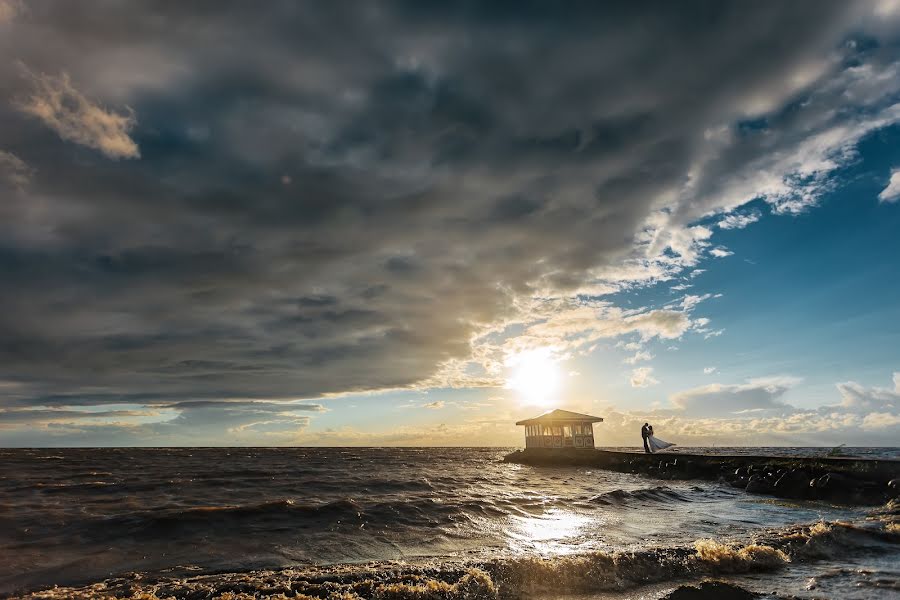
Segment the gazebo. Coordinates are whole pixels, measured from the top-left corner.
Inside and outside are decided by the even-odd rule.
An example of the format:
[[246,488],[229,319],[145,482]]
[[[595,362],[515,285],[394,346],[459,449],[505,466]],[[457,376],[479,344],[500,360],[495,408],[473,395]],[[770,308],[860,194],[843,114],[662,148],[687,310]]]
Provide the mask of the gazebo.
[[587,415],[565,410],[557,409],[545,413],[533,418],[520,421],[515,424],[526,427],[526,448],[573,448],[594,449],[594,441],[592,423],[603,422],[603,418]]

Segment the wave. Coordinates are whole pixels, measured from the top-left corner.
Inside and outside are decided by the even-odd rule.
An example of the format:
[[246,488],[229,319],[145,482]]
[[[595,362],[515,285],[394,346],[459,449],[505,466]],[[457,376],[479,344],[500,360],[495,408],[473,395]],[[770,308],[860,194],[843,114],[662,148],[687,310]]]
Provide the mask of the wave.
[[121,488],[125,486],[122,482],[112,481],[114,482],[106,481],[96,480],[94,481],[87,481],[67,483],[36,483],[25,486],[14,488],[18,491],[33,490],[48,494],[59,493],[67,494],[85,492],[98,491],[107,492],[113,488]]
[[256,571],[153,580],[144,575],[111,580],[79,588],[57,588],[21,596],[33,600],[117,598],[137,600],[204,598],[225,600],[301,598],[407,600],[439,598],[445,600],[478,600],[546,594],[582,594],[625,590],[648,584],[683,581],[688,579],[759,573],[783,569],[794,563],[837,558],[867,552],[895,552],[900,544],[900,533],[891,527],[896,515],[888,514],[888,519],[877,518],[862,524],[835,522],[797,526],[769,532],[750,543],[735,543],[706,539],[696,541],[693,545],[653,548],[628,552],[595,552],[550,558],[530,557],[501,558],[484,561],[443,562],[412,564],[394,562]]
[[132,538],[144,536],[148,539],[169,536],[174,531],[203,530],[205,534],[231,534],[237,530],[251,532],[284,530],[294,528],[331,530],[340,525],[357,527],[365,523],[367,527],[382,526],[398,529],[420,530],[452,525],[466,519],[501,518],[515,515],[524,516],[541,513],[549,506],[547,502],[516,498],[447,501],[437,497],[387,500],[375,502],[349,498],[320,503],[300,502],[287,498],[247,504],[182,507],[165,506],[102,517],[85,517],[69,524],[67,530],[95,540],[109,540],[115,538]]
[[244,505],[226,505],[160,509],[136,511],[110,517],[87,519],[72,525],[88,537],[107,539],[111,536],[132,538],[137,537],[155,538],[169,536],[174,531],[181,532],[186,529],[201,529],[213,534],[218,528],[224,532],[243,527],[277,529],[279,523],[284,525],[306,521],[310,523],[321,522],[329,524],[342,520],[352,520],[361,518],[361,507],[351,499],[319,504],[299,504],[288,498],[270,501]]
[[83,519],[68,526],[79,534],[95,540],[109,540],[113,538],[141,538],[152,539],[192,530],[202,530],[205,535],[214,535],[218,532],[228,536],[237,531],[252,533],[260,531],[270,532],[295,528],[332,530],[340,526],[358,527],[364,523],[368,526],[387,526],[422,530],[453,524],[461,518],[501,517],[519,513],[514,507],[503,508],[489,501],[444,502],[436,498],[388,501],[367,503],[348,498],[324,503],[302,503],[289,499],[281,499],[251,504],[202,506],[186,508],[159,508],[135,511],[108,517]]
[[689,502],[692,500],[685,495],[665,486],[658,486],[656,487],[627,491],[622,489],[618,489],[590,497],[587,501],[593,504],[608,505],[627,505],[634,502],[669,502],[673,501],[684,502]]

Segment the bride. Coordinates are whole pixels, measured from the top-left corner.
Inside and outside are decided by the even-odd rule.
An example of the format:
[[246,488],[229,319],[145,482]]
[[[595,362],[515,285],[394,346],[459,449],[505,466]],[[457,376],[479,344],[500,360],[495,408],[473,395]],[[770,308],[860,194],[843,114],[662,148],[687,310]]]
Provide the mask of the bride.
[[676,444],[667,442],[655,437],[652,426],[649,426],[649,432],[648,443],[650,450],[654,453],[661,450],[668,448]]

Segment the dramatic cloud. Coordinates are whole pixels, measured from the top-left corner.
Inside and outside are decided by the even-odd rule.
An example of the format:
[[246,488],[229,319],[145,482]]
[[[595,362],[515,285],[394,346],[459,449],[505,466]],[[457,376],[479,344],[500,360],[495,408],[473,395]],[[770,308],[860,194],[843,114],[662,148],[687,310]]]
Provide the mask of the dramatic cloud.
[[879,193],[879,200],[882,202],[896,202],[900,197],[900,169],[892,169],[888,185]]
[[[0,407],[134,405],[152,410],[181,401],[266,401],[428,386],[501,386],[506,357],[541,346],[559,358],[588,353],[598,341],[626,336],[649,341],[717,336],[693,300],[671,306],[628,304],[615,294],[688,276],[700,262],[726,253],[715,236],[750,223],[750,201],[787,215],[808,210],[830,186],[829,174],[851,162],[860,139],[899,120],[900,76],[892,31],[871,4],[842,2],[634,4],[467,6],[388,3],[377,6],[278,3],[265,9],[240,3],[149,5],[112,2],[91,8],[64,2],[28,4],[0,2],[0,146],[3,150],[0,178],[17,190],[0,202],[0,379],[19,386],[0,400]],[[166,407],[174,427],[213,423],[242,435],[276,428],[261,406]],[[640,367],[632,383],[653,384],[652,367]],[[285,426],[304,428],[308,414]]]
[[121,114],[106,110],[92,102],[74,88],[68,75],[64,73],[59,77],[29,74],[35,88],[30,97],[18,105],[22,111],[38,118],[65,140],[99,150],[110,158],[138,158],[140,154],[136,143],[127,135],[136,123],[133,112]]

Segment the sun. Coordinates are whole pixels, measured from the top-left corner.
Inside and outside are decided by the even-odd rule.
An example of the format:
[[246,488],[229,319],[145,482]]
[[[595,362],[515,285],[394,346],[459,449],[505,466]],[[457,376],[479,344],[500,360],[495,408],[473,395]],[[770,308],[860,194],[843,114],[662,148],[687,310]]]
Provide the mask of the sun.
[[523,404],[547,407],[558,403],[562,380],[560,368],[553,356],[552,348],[540,348],[530,350],[511,356],[506,360],[506,364],[510,371],[505,387],[516,391]]

